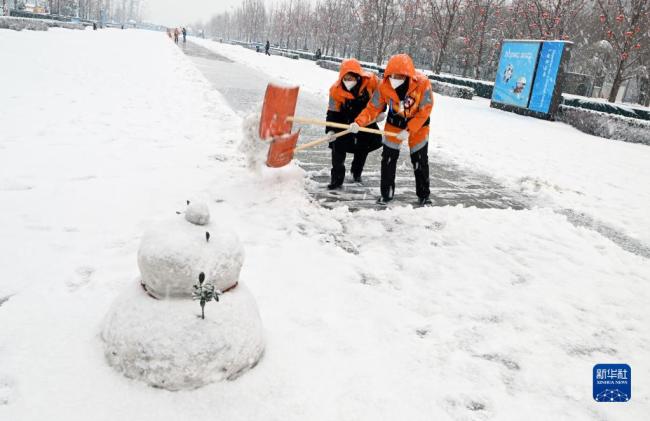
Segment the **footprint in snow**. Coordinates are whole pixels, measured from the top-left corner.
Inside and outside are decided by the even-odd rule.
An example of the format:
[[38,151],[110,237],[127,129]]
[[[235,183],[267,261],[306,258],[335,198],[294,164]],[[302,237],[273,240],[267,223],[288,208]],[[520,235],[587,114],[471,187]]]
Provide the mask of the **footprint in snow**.
[[12,389],[10,384],[8,380],[6,380],[1,377],[0,378],[0,406],[2,405],[6,405],[10,402],[11,392]]
[[90,266],[81,266],[75,270],[75,273],[72,278],[67,281],[66,283],[70,291],[73,292],[86,285],[90,282],[95,271],[95,268]]

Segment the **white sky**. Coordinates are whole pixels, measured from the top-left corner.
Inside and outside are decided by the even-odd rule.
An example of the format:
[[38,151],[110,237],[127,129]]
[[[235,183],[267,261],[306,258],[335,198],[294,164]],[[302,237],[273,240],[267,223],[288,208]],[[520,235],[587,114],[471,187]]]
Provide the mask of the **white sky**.
[[146,11],[144,19],[149,22],[170,26],[180,26],[189,25],[198,21],[206,21],[215,14],[238,6],[243,0],[146,0]]

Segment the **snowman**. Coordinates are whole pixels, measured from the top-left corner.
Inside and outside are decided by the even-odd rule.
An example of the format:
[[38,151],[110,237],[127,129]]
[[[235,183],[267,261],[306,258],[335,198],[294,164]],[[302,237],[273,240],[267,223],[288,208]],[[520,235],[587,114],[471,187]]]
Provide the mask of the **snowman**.
[[[212,382],[233,379],[257,364],[264,350],[262,325],[255,300],[239,279],[244,257],[242,245],[233,231],[210,220],[209,209],[205,203],[189,202],[185,213],[155,224],[143,235],[138,253],[138,264],[141,274],[139,281],[130,285],[115,301],[106,317],[101,335],[105,346],[105,355],[109,364],[127,377],[143,381],[152,386],[172,390],[193,389]],[[207,303],[202,319],[203,308],[193,301],[193,293],[199,284],[212,290],[219,302]]]

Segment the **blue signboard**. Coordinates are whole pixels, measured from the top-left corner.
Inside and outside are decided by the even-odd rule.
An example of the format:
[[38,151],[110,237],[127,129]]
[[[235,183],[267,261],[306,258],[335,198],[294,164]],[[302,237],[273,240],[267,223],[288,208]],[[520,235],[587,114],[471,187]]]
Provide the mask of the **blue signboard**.
[[541,43],[533,41],[529,42],[515,42],[505,41],[502,48],[497,74],[492,97],[492,101],[504,104],[525,108],[528,106],[534,74]]
[[548,113],[552,100],[559,68],[565,46],[564,42],[544,42],[539,56],[539,60],[535,77],[535,81],[528,108],[533,111],[544,113]]

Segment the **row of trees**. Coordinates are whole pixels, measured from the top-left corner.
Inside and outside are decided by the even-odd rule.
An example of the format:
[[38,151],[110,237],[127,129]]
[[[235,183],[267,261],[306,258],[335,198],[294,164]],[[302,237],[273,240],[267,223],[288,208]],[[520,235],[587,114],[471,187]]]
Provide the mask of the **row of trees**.
[[612,84],[609,100],[614,101],[622,82],[629,78],[646,75],[650,66],[650,0],[316,0],[281,0],[266,7],[264,0],[243,0],[238,8],[215,16],[201,27],[212,37],[257,42],[269,40],[274,44],[289,48],[314,50],[319,47],[325,55],[350,56],[380,64],[396,52],[408,52],[419,66],[475,78],[493,79],[497,67],[500,44],[503,39],[561,39],[575,42],[571,70],[592,75],[598,82]]
[[39,0],[41,1],[33,0],[29,1],[21,0],[2,0],[2,4],[8,9],[21,10],[27,10],[27,5],[35,6],[37,11],[66,16],[73,16],[85,19],[98,21],[102,18],[107,21],[124,22],[131,20],[140,21],[142,16],[145,0]]

